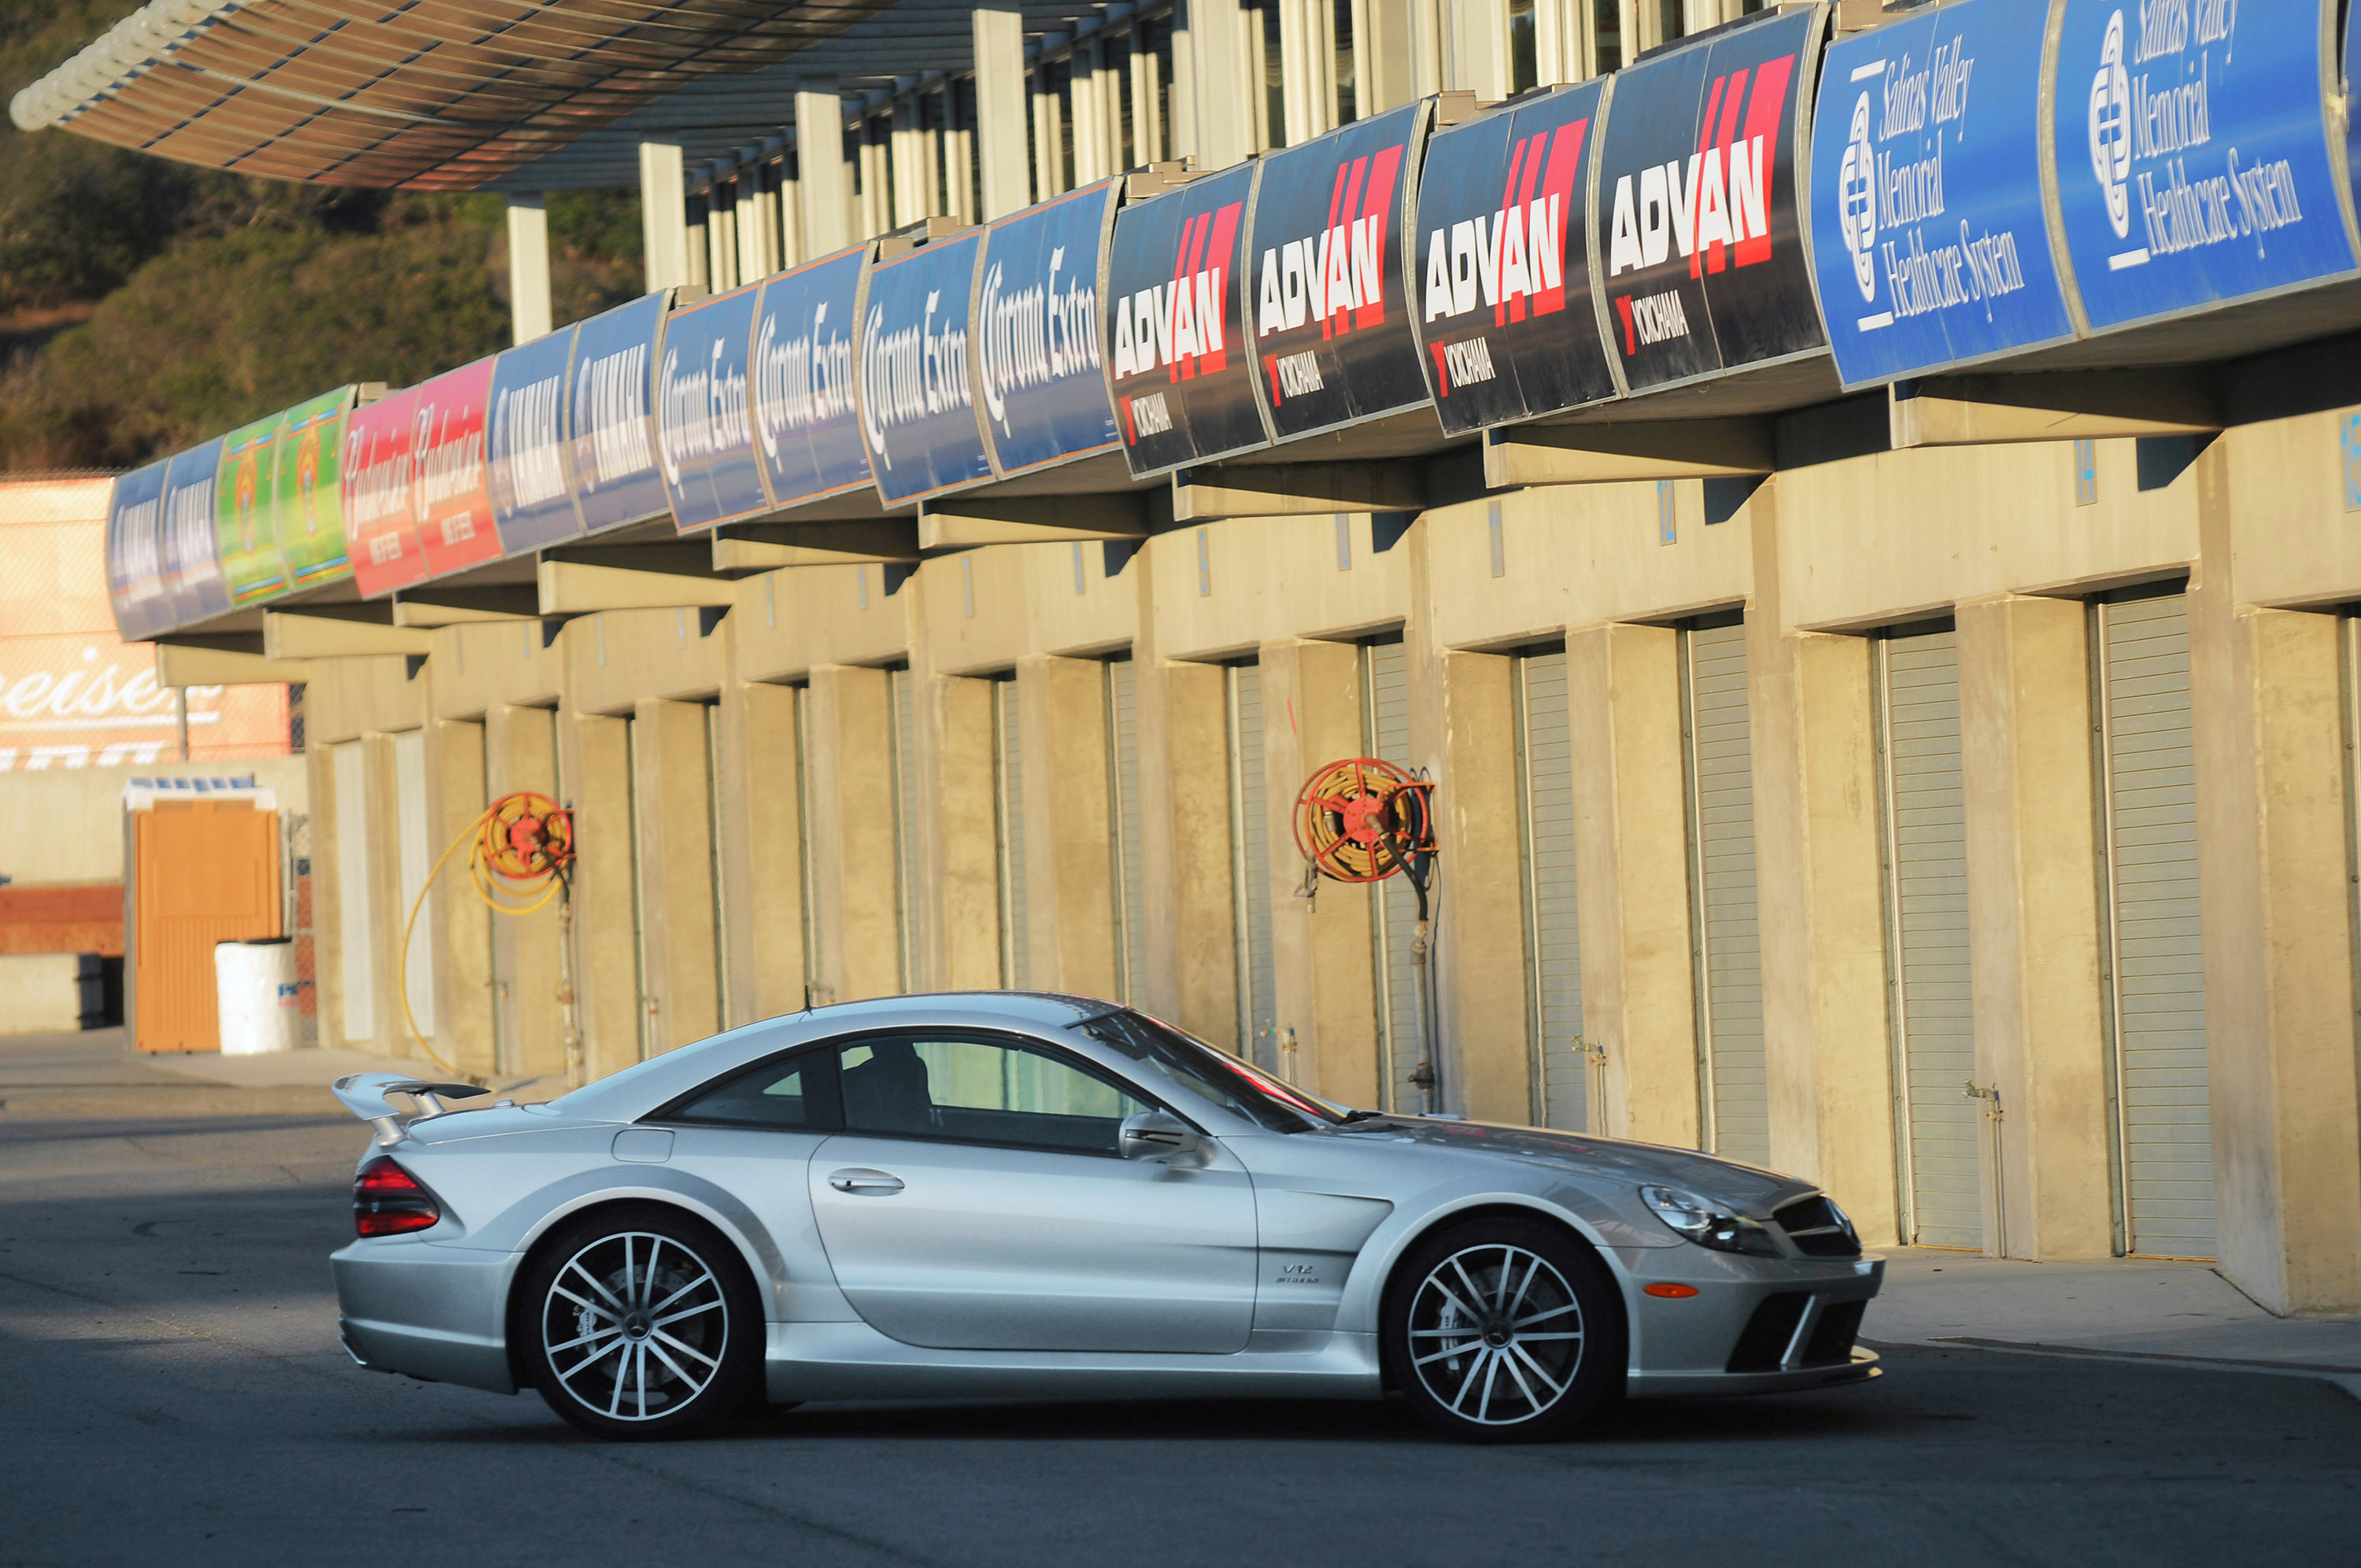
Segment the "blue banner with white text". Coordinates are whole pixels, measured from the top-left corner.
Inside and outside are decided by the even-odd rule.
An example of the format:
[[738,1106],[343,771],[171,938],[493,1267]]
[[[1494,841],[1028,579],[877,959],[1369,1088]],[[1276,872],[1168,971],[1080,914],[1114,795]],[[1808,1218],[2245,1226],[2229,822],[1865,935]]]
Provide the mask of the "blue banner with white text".
[[566,405],[568,377],[579,327],[567,327],[500,354],[495,360],[486,414],[487,464],[494,519],[504,554],[514,556],[581,535],[582,526],[572,495],[572,462],[566,441]]
[[928,245],[872,269],[862,308],[857,382],[861,418],[872,472],[880,496],[889,507],[913,501],[991,477],[991,467],[976,411],[970,372],[970,306],[982,236],[972,234]]
[[749,359],[758,289],[750,286],[673,313],[666,322],[658,385],[658,443],[666,491],[677,528],[686,532],[745,518],[769,510],[751,419]]
[[858,421],[854,390],[855,324],[864,247],[856,247],[763,280],[756,308],[752,367],[753,422],[764,479],[774,506],[789,507],[870,484],[871,477]]
[[1114,448],[1120,438],[1102,365],[1097,308],[1099,258],[1110,225],[1116,186],[1111,181],[1086,188],[992,225],[985,239],[976,324],[976,351],[986,428],[1002,474],[1012,474]]

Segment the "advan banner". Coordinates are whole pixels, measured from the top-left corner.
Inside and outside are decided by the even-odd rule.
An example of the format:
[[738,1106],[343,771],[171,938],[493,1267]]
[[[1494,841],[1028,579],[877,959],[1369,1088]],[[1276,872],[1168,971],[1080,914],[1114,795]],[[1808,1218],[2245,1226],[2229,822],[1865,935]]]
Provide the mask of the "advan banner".
[[163,490],[162,567],[165,588],[171,601],[171,623],[184,626],[226,612],[231,606],[219,562],[215,500],[220,473],[222,440],[216,439],[171,457]]
[[516,556],[581,535],[583,527],[573,500],[573,457],[566,429],[566,397],[579,325],[560,330],[497,356],[491,376],[488,411],[488,465],[493,517],[503,554]]
[[855,334],[865,246],[848,249],[762,281],[756,307],[752,366],[753,421],[763,480],[774,507],[788,508],[872,484],[854,394]]
[[666,323],[658,384],[658,443],[665,488],[677,529],[686,532],[770,510],[752,421],[749,362],[760,285],[756,284],[674,312]]
[[2084,315],[2092,331],[2178,314],[2353,274],[2357,257],[2346,209],[2346,173],[2337,163],[2327,105],[2338,100],[2335,0],[2062,0],[2053,61],[2056,206]]
[[583,532],[589,533],[668,515],[669,506],[655,443],[654,382],[670,293],[664,290],[585,321],[578,326],[565,422],[572,454],[576,507]]
[[489,357],[430,379],[416,389],[412,443],[412,513],[431,577],[500,558],[502,543],[493,521],[487,457],[488,400],[496,361]]
[[171,626],[173,620],[163,584],[160,543],[164,483],[170,462],[161,460],[115,478],[110,493],[104,552],[111,609],[119,634],[125,642],[140,641]]
[[1120,209],[1109,253],[1104,328],[1109,382],[1130,469],[1138,477],[1268,445],[1268,438],[1253,386],[1252,349],[1242,312],[1239,275],[1245,266],[1246,214],[1260,165],[1250,163]]
[[972,304],[982,237],[972,233],[926,245],[870,268],[862,310],[856,385],[861,423],[873,482],[887,506],[907,504],[993,477],[979,420],[970,367]]
[[431,573],[414,525],[413,447],[417,388],[399,391],[355,411],[347,423],[343,469],[344,504],[357,587],[367,598],[424,580]]
[[1428,142],[1419,181],[1411,269],[1424,373],[1444,429],[1454,434],[1606,400],[1617,393],[1593,302],[1588,195],[1603,83],[1593,80],[1436,133]]
[[1353,124],[1265,158],[1249,220],[1256,382],[1278,439],[1297,437],[1423,405],[1429,400],[1403,269],[1403,238],[1414,193],[1418,150],[1430,105],[1422,102]]
[[1602,137],[1593,249],[1602,258],[1600,323],[1627,391],[1644,391],[1819,350],[1826,343],[1805,252],[1796,177],[1802,153],[1799,107],[1809,93],[1827,13],[1816,6],[1721,28],[1635,64],[1614,77]]
[[1105,181],[992,224],[986,233],[976,310],[976,357],[985,426],[997,474],[1017,474],[1112,449],[1120,440],[1104,376],[1098,325],[1099,262],[1113,220],[1117,183]]
[[1810,211],[1818,287],[1831,347],[1844,385],[1852,389],[2065,341],[2073,330],[2051,249],[2039,183],[2026,177],[2042,157],[2039,72],[2026,68],[2044,46],[2048,7],[2033,0],[1964,0],[1840,41],[1828,49],[1813,127]]

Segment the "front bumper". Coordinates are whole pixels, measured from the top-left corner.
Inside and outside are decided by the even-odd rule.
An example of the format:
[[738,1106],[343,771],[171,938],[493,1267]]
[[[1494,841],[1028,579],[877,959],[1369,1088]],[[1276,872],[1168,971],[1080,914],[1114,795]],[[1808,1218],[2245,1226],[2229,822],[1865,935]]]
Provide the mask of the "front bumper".
[[507,1352],[502,1306],[518,1257],[509,1253],[451,1246],[405,1238],[357,1241],[331,1256],[339,1305],[341,1338],[349,1354],[364,1367],[511,1394],[517,1391]]
[[[1792,1260],[1752,1258],[1685,1245],[1675,1248],[1616,1249],[1625,1285],[1631,1339],[1626,1397],[1636,1398],[1790,1391],[1865,1381],[1879,1375],[1876,1356],[1852,1343],[1861,1310],[1883,1288],[1883,1258]],[[1697,1294],[1670,1299],[1644,1293],[1650,1283],[1688,1287]]]

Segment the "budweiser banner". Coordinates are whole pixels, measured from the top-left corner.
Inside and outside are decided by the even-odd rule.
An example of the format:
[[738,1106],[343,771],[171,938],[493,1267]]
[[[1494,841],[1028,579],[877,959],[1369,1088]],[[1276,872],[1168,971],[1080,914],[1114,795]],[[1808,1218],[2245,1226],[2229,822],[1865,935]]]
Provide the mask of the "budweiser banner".
[[756,307],[752,371],[754,433],[761,455],[763,479],[774,506],[789,507],[870,485],[871,478],[854,398],[854,339],[865,247],[850,249],[763,280]]
[[289,410],[278,439],[277,513],[280,554],[291,589],[303,589],[354,575],[345,528],[339,477],[345,424],[355,401],[355,389],[348,386]]
[[431,577],[500,558],[501,540],[493,521],[487,460],[487,411],[495,360],[487,358],[430,379],[416,389],[411,443],[412,487],[411,511]]
[[667,515],[668,504],[655,447],[654,377],[670,292],[664,290],[579,323],[565,423],[572,451],[576,507],[585,533]]
[[1265,158],[1254,197],[1248,238],[1256,384],[1281,441],[1427,403],[1403,267],[1404,234],[1416,183],[1416,151],[1429,106],[1422,103],[1376,116]]
[[277,459],[284,416],[274,415],[229,433],[221,442],[216,495],[216,524],[220,571],[232,606],[241,607],[268,599],[287,591],[288,583],[279,547],[276,516]]
[[1826,347],[1799,222],[1797,177],[1803,115],[1827,14],[1817,6],[1721,28],[1631,66],[1615,76],[1603,128],[1592,253],[1603,258],[1601,323],[1627,390],[1638,392],[1790,357]]
[[1239,278],[1245,263],[1246,213],[1260,167],[1258,162],[1191,181],[1180,189],[1126,206],[1118,213],[1109,253],[1104,328],[1109,382],[1130,468],[1137,477],[1263,446],[1269,441],[1253,386],[1252,345],[1246,335]]
[[871,268],[862,309],[857,385],[861,422],[873,477],[881,497],[889,507],[918,500],[991,477],[991,466],[977,415],[970,362],[970,313],[982,236],[972,233],[928,245]]
[[1088,187],[994,224],[987,232],[978,298],[977,357],[985,425],[998,474],[1020,473],[1112,449],[1119,439],[1104,375],[1098,324],[1099,259],[1111,226],[1117,186],[1110,181]]
[[138,641],[170,627],[173,620],[163,583],[160,550],[162,499],[168,461],[159,461],[115,479],[110,493],[104,550],[109,596],[115,623],[124,642]]
[[1412,270],[1425,375],[1444,430],[1456,433],[1606,400],[1617,391],[1594,312],[1587,204],[1603,83],[1593,80],[1436,133],[1427,146],[1419,184]]
[[497,532],[504,554],[519,555],[581,535],[583,526],[573,499],[573,455],[566,435],[566,394],[579,325],[565,328],[500,354],[493,362],[487,413],[489,493]]
[[187,625],[226,612],[230,605],[219,562],[215,507],[223,442],[217,439],[171,457],[163,491],[162,572],[174,625]]
[[430,572],[416,532],[413,510],[412,453],[417,389],[397,392],[355,411],[347,424],[343,476],[345,510],[357,585],[364,597],[374,597],[423,580]]
[[770,509],[752,422],[749,358],[760,286],[750,286],[673,313],[666,323],[658,387],[658,436],[661,463],[670,507],[679,531],[686,532],[760,514]]

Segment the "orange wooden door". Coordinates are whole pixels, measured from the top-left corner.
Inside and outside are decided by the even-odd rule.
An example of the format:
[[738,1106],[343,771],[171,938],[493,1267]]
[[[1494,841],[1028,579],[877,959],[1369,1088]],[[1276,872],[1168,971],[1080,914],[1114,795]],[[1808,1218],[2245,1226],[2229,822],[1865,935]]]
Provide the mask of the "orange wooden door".
[[136,931],[133,946],[135,1045],[144,1051],[217,1051],[220,1046],[214,947],[220,941],[281,936],[278,815],[237,802],[167,802],[134,814]]

